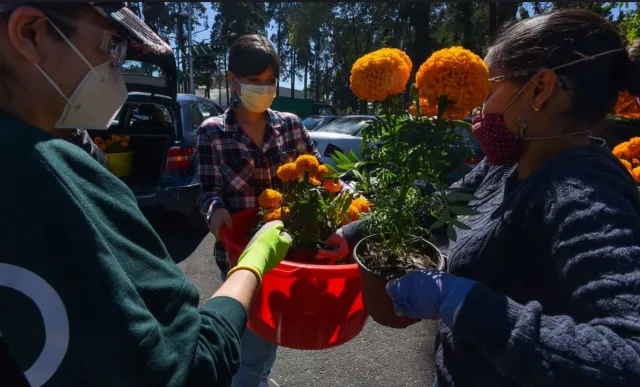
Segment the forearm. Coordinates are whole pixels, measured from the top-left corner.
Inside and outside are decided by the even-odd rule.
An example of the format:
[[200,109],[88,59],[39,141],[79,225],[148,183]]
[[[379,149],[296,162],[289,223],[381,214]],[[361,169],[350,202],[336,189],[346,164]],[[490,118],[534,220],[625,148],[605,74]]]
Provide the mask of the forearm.
[[521,305],[479,283],[469,293],[456,318],[452,333],[456,339],[472,342],[480,348],[501,374],[524,385],[545,387],[574,385],[578,386],[640,386],[640,337],[631,330],[623,329],[618,333],[615,326],[607,326],[606,321],[579,324],[567,316],[547,316],[542,313],[542,308],[537,302]]
[[260,285],[259,281],[255,274],[248,270],[237,270],[230,275],[217,292],[213,295],[212,299],[219,297],[228,297],[238,301],[248,312],[250,309],[252,300]]

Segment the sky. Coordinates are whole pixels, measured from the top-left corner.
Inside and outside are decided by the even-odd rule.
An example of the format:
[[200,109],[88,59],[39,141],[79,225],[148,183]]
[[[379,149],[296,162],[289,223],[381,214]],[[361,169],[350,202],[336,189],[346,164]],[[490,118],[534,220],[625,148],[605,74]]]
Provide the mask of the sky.
[[[194,35],[192,39],[196,42],[199,41],[208,40],[210,36],[210,29],[205,30],[207,31],[202,31]],[[210,25],[214,22],[215,14],[211,8],[211,4],[207,4],[207,17]],[[303,78],[298,77],[296,81],[296,90],[302,90],[303,84]],[[628,10],[636,10],[636,2],[628,2]],[[280,81],[280,86],[290,88],[291,85],[289,80],[287,81]],[[274,33],[274,26],[270,25],[268,29],[268,36]],[[616,18],[620,9],[616,9],[615,14]]]

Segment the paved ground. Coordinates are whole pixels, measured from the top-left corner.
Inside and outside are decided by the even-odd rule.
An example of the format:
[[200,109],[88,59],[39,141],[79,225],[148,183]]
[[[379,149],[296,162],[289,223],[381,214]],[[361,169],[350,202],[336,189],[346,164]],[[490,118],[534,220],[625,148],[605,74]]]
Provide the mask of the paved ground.
[[[375,387],[382,386],[397,387],[432,386],[434,378],[433,361],[433,351],[434,336],[437,329],[436,323],[430,322],[419,323],[404,330],[395,330],[381,326],[370,320],[359,336],[350,342],[334,349],[319,351],[301,351],[282,348],[278,351],[278,356],[272,377],[282,387]],[[211,235],[198,235],[182,230],[186,228],[178,221],[166,218],[162,220],[156,219],[152,222],[162,237],[175,260],[197,286],[204,299],[210,297],[220,284],[219,273],[212,256],[213,239]]]

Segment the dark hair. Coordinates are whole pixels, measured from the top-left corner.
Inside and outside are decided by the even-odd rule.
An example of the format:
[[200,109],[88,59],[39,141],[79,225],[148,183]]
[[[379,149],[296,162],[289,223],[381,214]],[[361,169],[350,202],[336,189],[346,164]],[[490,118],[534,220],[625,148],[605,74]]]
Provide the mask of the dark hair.
[[265,36],[254,34],[249,35],[244,35],[237,39],[232,45],[229,50],[229,70],[239,77],[244,77],[258,75],[264,72],[270,65],[275,76],[279,77],[281,64],[278,54],[269,40]]
[[[89,9],[90,5],[86,3],[70,2],[31,2],[23,4],[38,9],[44,13],[49,19],[53,21],[56,25],[65,35],[70,36],[76,32],[76,26],[69,22],[76,20],[80,15],[83,10]],[[12,9],[11,11],[0,12],[0,21],[7,22],[13,11]],[[55,30],[51,25],[47,25],[48,31],[52,36],[61,39],[60,35]]]
[[614,109],[620,90],[627,90],[634,95],[640,95],[640,72],[634,58],[630,58],[624,49],[625,43],[615,27],[609,20],[589,11],[581,9],[564,9],[509,24],[502,29],[488,50],[486,61],[489,65],[505,69],[505,73],[523,71],[524,75],[513,78],[517,82],[527,82],[539,68],[554,68],[587,57],[617,49],[623,50],[596,57],[592,60],[587,60],[558,69],[556,73],[567,80],[568,86],[573,92],[574,104],[569,114],[587,122],[598,122]]

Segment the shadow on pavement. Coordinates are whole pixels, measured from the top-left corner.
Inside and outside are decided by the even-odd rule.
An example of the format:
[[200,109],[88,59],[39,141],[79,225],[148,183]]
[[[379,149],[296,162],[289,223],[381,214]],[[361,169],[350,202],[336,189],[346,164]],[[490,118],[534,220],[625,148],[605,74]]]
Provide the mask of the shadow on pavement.
[[207,234],[207,230],[196,231],[189,227],[183,219],[179,215],[168,213],[156,214],[158,213],[145,213],[145,215],[152,225],[163,241],[170,255],[176,263],[180,263],[190,256],[198,247]]

